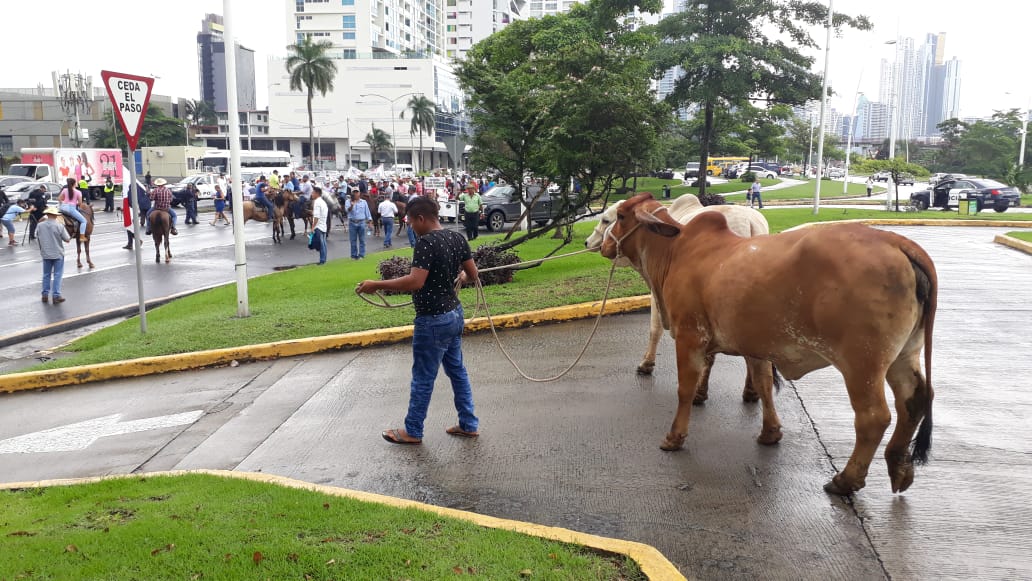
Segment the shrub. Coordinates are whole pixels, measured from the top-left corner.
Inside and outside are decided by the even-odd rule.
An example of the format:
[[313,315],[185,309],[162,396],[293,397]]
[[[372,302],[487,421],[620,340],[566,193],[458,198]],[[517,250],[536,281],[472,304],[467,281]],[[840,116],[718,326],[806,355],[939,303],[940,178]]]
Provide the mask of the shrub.
[[[479,269],[516,264],[520,262],[519,256],[513,250],[500,250],[497,244],[485,244],[476,249],[473,253],[473,259]],[[512,282],[515,270],[511,269],[503,269],[482,273],[480,277],[482,286]],[[472,282],[465,285],[470,286]]]
[[740,180],[743,182],[751,183],[755,181],[756,177],[755,173],[751,171],[748,171],[741,175]]
[[[516,264],[520,262],[519,256],[512,250],[500,250],[496,244],[487,244],[479,247],[473,253],[473,258],[476,265],[480,269]],[[408,275],[411,269],[411,260],[401,256],[394,256],[378,263],[378,270],[380,274],[381,280],[389,280]],[[480,277],[483,286],[512,282],[515,269],[502,269],[483,273]],[[385,294],[410,294],[400,291],[381,291]],[[463,286],[472,286],[472,282],[468,282]]]
[[708,193],[698,195],[699,201],[703,206],[722,205],[726,203],[725,199],[722,195],[713,193],[706,192]]

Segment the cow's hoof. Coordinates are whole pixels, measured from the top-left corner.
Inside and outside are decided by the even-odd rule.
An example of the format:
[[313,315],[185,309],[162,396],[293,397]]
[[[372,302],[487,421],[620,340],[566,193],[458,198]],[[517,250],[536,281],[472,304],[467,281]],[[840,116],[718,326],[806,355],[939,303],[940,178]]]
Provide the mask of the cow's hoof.
[[754,391],[750,389],[745,389],[742,394],[742,400],[748,403],[752,403],[756,402],[760,400],[759,394]]
[[676,451],[682,449],[686,435],[676,435],[669,432],[660,446],[660,448],[665,451]]
[[779,443],[783,435],[780,427],[774,427],[772,428],[762,430],[757,439],[757,443],[764,445],[773,445]]
[[89,268],[91,269],[95,268],[95,265],[91,262],[89,262],[88,265]]
[[913,482],[914,476],[914,469],[908,454],[907,458],[891,457],[887,457],[888,470],[891,482],[892,491],[895,493],[901,493],[907,490]]
[[637,373],[640,375],[652,375],[655,367],[655,362],[642,362],[637,368]]
[[704,405],[708,398],[708,393],[698,393],[698,391],[693,400],[693,405],[698,406]]
[[825,492],[842,496],[848,496],[864,487],[863,482],[858,485],[851,485],[845,482],[840,473],[831,479],[832,480],[825,484],[823,488]]

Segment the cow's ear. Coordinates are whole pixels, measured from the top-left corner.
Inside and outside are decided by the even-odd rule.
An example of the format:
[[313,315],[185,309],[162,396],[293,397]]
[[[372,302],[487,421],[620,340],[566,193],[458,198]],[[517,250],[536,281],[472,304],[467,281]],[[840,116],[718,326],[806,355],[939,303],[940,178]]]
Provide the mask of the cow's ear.
[[635,218],[650,231],[659,235],[666,237],[674,237],[681,233],[680,225],[671,224],[661,219],[651,212],[641,208],[637,208],[635,212]]

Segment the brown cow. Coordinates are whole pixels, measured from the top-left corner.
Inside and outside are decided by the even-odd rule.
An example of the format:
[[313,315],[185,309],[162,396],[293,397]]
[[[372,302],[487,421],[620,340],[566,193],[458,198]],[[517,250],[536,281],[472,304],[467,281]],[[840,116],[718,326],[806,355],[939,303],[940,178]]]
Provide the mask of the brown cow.
[[[931,259],[917,244],[901,236],[855,224],[832,225],[746,239],[733,235],[721,213],[703,213],[682,227],[650,194],[640,194],[623,204],[602,245],[600,254],[611,259],[626,257],[654,289],[665,325],[675,340],[678,369],[678,407],[672,426],[660,448],[670,451],[680,449],[687,434],[692,402],[708,353],[744,355],[763,408],[763,429],[757,441],[772,445],[781,439],[780,422],[772,401],[773,365],[788,379],[797,379],[812,371],[832,365],[842,373],[854,412],[856,437],[854,450],[844,469],[823,487],[830,493],[849,494],[864,487],[869,466],[892,417],[883,391],[886,378],[893,392],[898,420],[885,452],[893,492],[904,492],[914,480],[913,462],[925,463],[931,443],[933,390],[930,382],[932,335],[937,296],[937,275]],[[917,430],[912,451],[907,448]],[[925,370],[920,369],[923,347]]]

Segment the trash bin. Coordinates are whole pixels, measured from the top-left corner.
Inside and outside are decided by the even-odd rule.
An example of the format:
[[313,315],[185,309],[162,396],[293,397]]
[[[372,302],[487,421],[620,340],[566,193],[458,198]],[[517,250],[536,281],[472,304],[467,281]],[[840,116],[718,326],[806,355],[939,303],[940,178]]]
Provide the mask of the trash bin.
[[972,215],[971,208],[972,204],[970,200],[966,197],[965,197],[958,200],[959,210],[959,215]]

